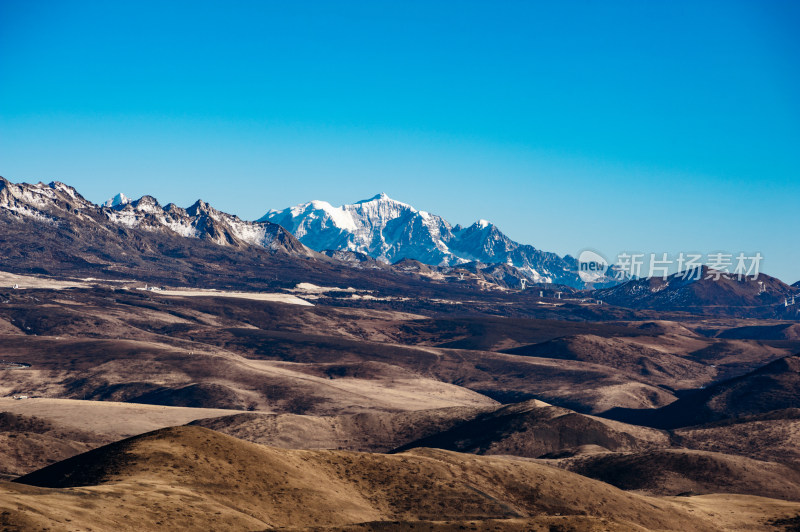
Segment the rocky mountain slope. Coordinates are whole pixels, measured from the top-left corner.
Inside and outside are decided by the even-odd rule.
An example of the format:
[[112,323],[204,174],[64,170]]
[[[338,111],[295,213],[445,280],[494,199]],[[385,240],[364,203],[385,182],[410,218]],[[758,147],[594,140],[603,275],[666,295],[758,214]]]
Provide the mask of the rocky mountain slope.
[[35,220],[55,228],[65,229],[64,225],[72,221],[78,221],[104,227],[112,235],[119,227],[164,233],[210,241],[219,245],[237,247],[254,246],[272,250],[280,250],[309,254],[307,250],[280,226],[267,222],[248,222],[217,210],[200,200],[185,210],[173,204],[162,207],[155,198],[148,195],[132,202],[121,193],[101,206],[93,204],[81,196],[74,188],[59,182],[52,182],[48,184],[14,184],[0,177],[0,212],[12,218]]

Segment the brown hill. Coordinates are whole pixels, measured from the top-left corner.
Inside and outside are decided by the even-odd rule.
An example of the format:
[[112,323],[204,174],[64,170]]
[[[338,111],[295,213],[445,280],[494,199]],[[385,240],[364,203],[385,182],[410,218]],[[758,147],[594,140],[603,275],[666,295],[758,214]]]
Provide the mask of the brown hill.
[[617,424],[613,426],[595,418],[557,407],[550,406],[535,399],[477,415],[472,419],[456,425],[451,428],[398,447],[397,452],[418,447],[428,447],[479,454],[508,455],[534,458],[587,446],[608,450],[638,450],[667,444],[666,436],[655,431]]
[[749,494],[795,501],[800,501],[800,472],[786,465],[712,452],[680,449],[667,449],[627,453],[598,453],[570,458],[561,462],[562,466],[574,472],[603,481],[625,490],[635,490],[658,495],[725,493]]
[[800,463],[800,408],[790,408],[756,415],[742,417],[731,420],[725,420],[704,425],[677,429],[672,433],[677,445],[690,448],[745,456],[759,460],[788,464],[797,467]]
[[610,521],[613,528],[635,528],[673,530],[714,530],[713,524],[677,508],[674,504],[624,492],[610,486],[565,471],[535,463],[423,449],[397,455],[377,455],[331,451],[290,451],[251,444],[199,427],[181,427],[158,431],[103,447],[20,478],[16,484],[0,484],[0,507],[6,526],[56,526],[67,519],[71,528],[130,529],[253,529],[292,526],[340,526],[366,522],[431,520],[450,521],[495,519],[523,521],[548,516],[560,516],[580,520],[588,517]]
[[129,398],[128,402],[170,406],[179,406],[201,408],[212,405],[216,408],[238,409],[242,410],[248,408],[247,397],[228,386],[210,383],[198,383],[177,387],[160,387],[141,395]]
[[446,430],[453,426],[472,419],[479,414],[494,410],[493,407],[453,407],[449,408],[394,413],[377,411],[333,416],[313,416],[289,414],[239,414],[198,420],[191,423],[227,434],[246,441],[289,449],[329,449],[372,452],[387,452],[411,441]]
[[58,426],[52,422],[35,416],[20,415],[9,412],[0,412],[0,479],[9,479],[86,451],[113,440],[97,434]]
[[759,340],[744,340],[715,338],[707,346],[689,353],[688,357],[695,361],[715,367],[717,371],[715,380],[719,382],[747,374],[775,360],[795,353],[800,347],[800,343],[794,342]]
[[550,341],[511,349],[505,352],[516,355],[535,357],[585,361],[610,367],[652,384],[680,388],[697,387],[711,380],[715,373],[714,368],[623,338],[606,338],[595,335],[584,334],[561,337]]

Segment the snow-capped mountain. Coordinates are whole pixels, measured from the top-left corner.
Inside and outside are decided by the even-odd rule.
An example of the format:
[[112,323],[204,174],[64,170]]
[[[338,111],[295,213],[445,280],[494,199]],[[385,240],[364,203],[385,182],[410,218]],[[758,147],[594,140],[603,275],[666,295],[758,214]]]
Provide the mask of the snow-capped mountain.
[[415,209],[409,205],[393,200],[384,194],[380,194],[370,199],[339,207],[335,207],[324,201],[315,201],[279,211],[271,211],[258,220],[276,223],[287,229],[303,243],[314,250],[344,250],[360,252],[384,261],[395,262],[404,258],[413,258],[429,264],[447,263],[451,257],[444,240],[451,231],[450,225],[440,217]]
[[271,210],[258,220],[276,223],[287,229],[304,244],[314,250],[343,250],[363,253],[379,260],[394,263],[403,259],[413,259],[430,265],[453,266],[475,261],[490,264],[500,263],[509,265],[533,282],[558,283],[574,286],[583,286],[576,272],[576,260],[569,256],[562,258],[555,254],[541,251],[529,245],[522,245],[508,238],[496,226],[483,219],[468,227],[453,226],[441,217],[392,199],[383,193],[357,203],[335,207],[325,201],[314,201],[281,210]]
[[107,207],[112,208],[131,203],[132,200],[123,194],[123,193],[119,193],[105,202],[103,206]]
[[200,199],[186,210],[172,204],[162,207],[155,198],[147,195],[133,202],[121,193],[101,205],[96,205],[82,197],[74,188],[59,182],[31,184],[14,184],[0,177],[0,212],[19,219],[27,219],[58,226],[76,221],[85,222],[106,227],[110,224],[152,232],[163,232],[185,237],[211,241],[219,245],[238,247],[253,246],[266,249],[290,251],[305,254],[311,253],[283,228],[273,223],[244,221],[235,216],[218,211]]

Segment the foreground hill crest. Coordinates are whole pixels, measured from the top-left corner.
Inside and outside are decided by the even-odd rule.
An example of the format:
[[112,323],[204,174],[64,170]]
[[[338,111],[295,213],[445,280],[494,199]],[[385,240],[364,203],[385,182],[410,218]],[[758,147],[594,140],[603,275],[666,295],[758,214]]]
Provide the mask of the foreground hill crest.
[[[39,529],[52,524],[44,507],[64,506],[72,492],[63,489],[78,486],[96,501],[97,512],[69,512],[69,520],[82,528],[106,528],[121,517],[136,514],[141,529],[257,529],[282,527],[343,526],[381,521],[394,521],[399,529],[412,529],[414,520],[522,520],[511,530],[538,529],[536,521],[554,515],[577,521],[595,518],[613,529],[694,530],[715,530],[711,525],[668,502],[625,492],[605,484],[545,465],[421,448],[395,456],[331,451],[293,451],[251,444],[199,427],[175,427],[152,432],[90,451],[20,478],[13,484],[0,486],[0,492],[38,510],[31,518]],[[24,522],[17,508],[0,502],[8,518]],[[145,492],[132,490],[131,485],[146,486],[151,493],[158,493],[158,504]],[[32,486],[50,487],[47,493]]]

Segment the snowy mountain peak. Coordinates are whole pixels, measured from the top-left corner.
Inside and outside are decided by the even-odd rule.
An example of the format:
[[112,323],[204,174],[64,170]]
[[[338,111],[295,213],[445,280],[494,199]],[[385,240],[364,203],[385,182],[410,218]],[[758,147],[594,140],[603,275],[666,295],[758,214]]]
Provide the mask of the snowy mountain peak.
[[386,193],[382,192],[368,199],[362,200],[355,203],[360,204],[367,203],[375,201],[385,201],[394,202]]
[[328,211],[335,209],[331,204],[325,201],[317,200],[312,200],[311,202],[304,205],[309,205],[315,209],[318,209]]
[[377,208],[400,208],[409,210],[416,212],[415,208],[408,204],[401,202],[390,197],[386,193],[382,192],[370,198],[355,202],[352,206],[344,205],[343,208],[359,206],[368,206],[373,205],[380,206]]
[[479,228],[484,229],[492,225],[489,221],[484,219],[480,219],[476,224]]
[[140,206],[160,206],[158,201],[154,196],[146,195],[132,202],[131,203],[135,206],[139,207]]
[[131,203],[132,200],[120,192],[112,198],[111,198],[101,205],[105,207],[113,208]]
[[209,204],[201,199],[198,199],[196,202],[186,209],[186,212],[191,216],[203,216],[201,215],[209,216],[213,218],[218,218],[218,212]]

